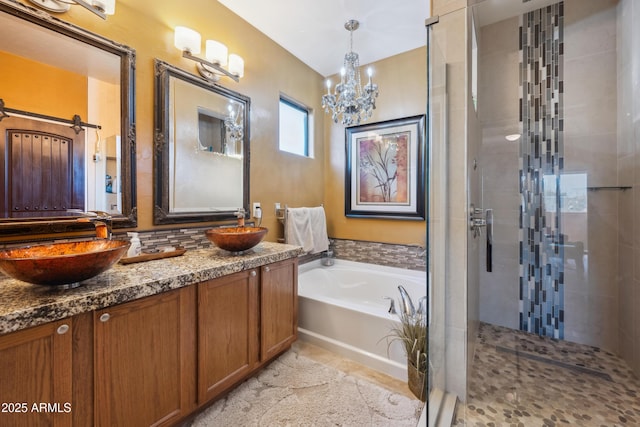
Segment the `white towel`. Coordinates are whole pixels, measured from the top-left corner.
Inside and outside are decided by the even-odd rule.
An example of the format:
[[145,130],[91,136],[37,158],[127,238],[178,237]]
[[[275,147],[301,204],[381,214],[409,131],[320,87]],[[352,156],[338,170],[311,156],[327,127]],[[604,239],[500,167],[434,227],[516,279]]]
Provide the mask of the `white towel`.
[[312,253],[319,253],[328,250],[329,244],[325,213],[324,209],[321,205],[320,207],[309,208],[309,213],[311,228],[313,236],[313,246]]
[[326,220],[323,207],[311,208],[301,207],[303,208],[288,208],[286,213],[287,217],[285,233],[285,241],[290,244],[294,245],[301,246],[306,253],[319,253],[328,249],[328,238],[326,228]]
[[308,252],[313,249],[313,235],[309,218],[308,208],[288,208],[286,214],[287,215],[286,222],[285,239],[286,243],[299,246],[302,246],[304,251]]

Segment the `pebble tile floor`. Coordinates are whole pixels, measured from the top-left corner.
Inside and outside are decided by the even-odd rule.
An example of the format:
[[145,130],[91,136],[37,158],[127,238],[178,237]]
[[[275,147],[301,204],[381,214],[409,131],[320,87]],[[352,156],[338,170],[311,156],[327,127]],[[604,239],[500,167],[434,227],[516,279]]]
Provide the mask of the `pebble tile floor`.
[[513,426],[518,427],[541,426],[592,426],[597,427],[640,426],[640,381],[623,361],[612,353],[593,347],[541,337],[523,332],[481,323],[469,385],[469,395],[466,405],[459,402],[453,426]]

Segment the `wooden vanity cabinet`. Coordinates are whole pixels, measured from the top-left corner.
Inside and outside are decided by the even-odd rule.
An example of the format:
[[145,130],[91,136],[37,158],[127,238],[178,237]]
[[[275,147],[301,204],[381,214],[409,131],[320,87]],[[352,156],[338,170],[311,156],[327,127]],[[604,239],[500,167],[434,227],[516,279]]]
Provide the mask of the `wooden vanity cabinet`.
[[62,426],[71,426],[73,405],[72,392],[72,326],[71,319],[66,319],[0,336],[0,406],[0,426],[23,426],[28,427],[41,425]]
[[249,375],[258,362],[258,293],[259,277],[257,269],[252,269],[198,284],[198,403],[204,403],[214,398]]
[[198,402],[202,404],[215,398],[250,375],[263,364],[288,348],[297,337],[297,259],[290,259],[198,284]]
[[267,265],[261,267],[260,313],[261,317],[260,328],[260,349],[261,361],[267,361],[288,348],[297,338],[297,306],[298,302],[297,287],[297,272],[298,262],[296,258]]
[[[47,425],[58,426],[153,426],[176,425],[257,371],[292,344],[297,335],[297,259],[289,259],[140,299],[0,336],[0,403],[7,412],[0,411],[0,425],[23,426]],[[49,404],[42,412],[34,411],[32,404]],[[15,413],[22,409],[27,413]]]
[[195,406],[195,302],[195,287],[191,286],[114,306],[94,312],[95,390],[95,426],[147,426],[171,425],[191,412]]

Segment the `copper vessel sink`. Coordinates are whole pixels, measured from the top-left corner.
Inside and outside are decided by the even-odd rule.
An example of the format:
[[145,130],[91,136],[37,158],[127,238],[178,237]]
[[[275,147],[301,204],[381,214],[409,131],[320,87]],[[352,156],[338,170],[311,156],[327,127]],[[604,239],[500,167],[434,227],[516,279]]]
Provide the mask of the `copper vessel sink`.
[[269,230],[265,227],[222,227],[207,230],[205,233],[208,239],[218,247],[231,252],[241,252],[252,248],[262,241],[262,240]]
[[13,278],[33,284],[55,286],[63,285],[67,288],[79,286],[79,282],[93,277],[107,270],[123,256],[130,245],[129,241],[109,240],[88,241],[47,244],[8,249],[0,251],[0,270]]

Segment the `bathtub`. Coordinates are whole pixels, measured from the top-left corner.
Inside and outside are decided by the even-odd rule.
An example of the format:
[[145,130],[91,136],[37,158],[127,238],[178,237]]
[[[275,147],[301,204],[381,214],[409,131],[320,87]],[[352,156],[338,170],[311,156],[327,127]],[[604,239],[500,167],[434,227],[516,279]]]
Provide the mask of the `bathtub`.
[[388,314],[390,301],[383,298],[392,296],[398,309],[400,296],[397,287],[403,285],[417,306],[419,299],[426,294],[426,273],[423,272],[336,259],[334,266],[324,266],[317,260],[300,266],[298,275],[299,321],[298,334],[300,339],[314,344],[374,369],[402,380],[407,379],[405,354],[400,342],[393,342],[388,348],[386,336],[394,324],[398,324],[397,315]]

